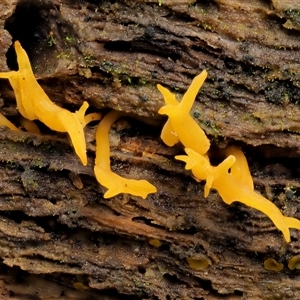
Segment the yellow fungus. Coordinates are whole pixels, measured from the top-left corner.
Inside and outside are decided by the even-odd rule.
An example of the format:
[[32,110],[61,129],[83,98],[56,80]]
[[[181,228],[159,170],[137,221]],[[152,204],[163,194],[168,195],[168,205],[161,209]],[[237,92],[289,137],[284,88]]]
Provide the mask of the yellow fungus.
[[162,114],[167,115],[169,124],[164,126],[162,140],[168,145],[173,145],[178,138],[183,145],[192,149],[201,154],[205,154],[208,150],[210,146],[210,143],[204,132],[190,114],[190,112],[196,96],[199,90],[207,76],[207,72],[204,71],[194,78],[190,86],[179,103],[177,101],[168,90],[160,85],[157,85],[158,90],[163,94],[166,105],[160,108],[159,113]]
[[210,147],[210,143],[204,132],[191,117],[189,113],[197,93],[207,75],[208,74],[204,71],[195,77],[191,85],[179,104],[174,96],[166,89],[159,85],[158,88],[163,95],[166,105],[159,110],[159,113],[168,115],[169,118],[163,130],[163,139],[166,144],[172,144],[176,139],[170,135],[172,130],[176,133],[176,136],[185,147],[186,155],[181,155],[174,157],[186,163],[185,169],[191,170],[196,179],[206,181],[204,193],[204,196],[207,197],[211,188],[216,189],[225,203],[230,204],[233,202],[238,201],[248,206],[256,209],[262,212],[270,218],[274,224],[283,234],[286,241],[290,243],[290,235],[289,228],[293,228],[300,229],[300,221],[294,218],[283,216],[280,210],[270,201],[254,191],[254,187],[253,182],[246,158],[241,150],[236,147],[228,147],[224,152],[228,157],[217,166],[212,166],[206,153]]
[[[175,144],[179,142],[179,139],[177,134],[173,129],[170,120],[167,120],[161,132],[161,138],[164,142],[164,143],[170,147],[174,146]],[[175,95],[165,88],[159,85],[158,84],[158,89],[160,90],[164,97],[165,103],[166,105],[170,105],[174,106],[178,105],[179,101],[177,101]]]
[[27,119],[21,116],[19,119],[20,123],[20,125],[28,131],[28,132],[36,134],[41,134],[39,129],[37,125],[34,122]]
[[150,244],[155,247],[157,247],[157,248],[161,246],[163,244],[157,239],[150,239],[149,241],[149,245]]
[[179,142],[179,139],[177,134],[173,129],[170,121],[168,120],[165,124],[161,132],[161,138],[164,142],[164,143],[170,147],[174,146],[175,144]]
[[233,146],[229,146],[231,147],[227,147],[224,151],[226,156],[233,155],[236,159],[236,160],[230,171],[231,175],[242,184],[246,185],[250,190],[254,190],[254,186],[252,177],[249,168],[247,160],[242,150],[237,147]]
[[14,131],[20,131],[20,129],[19,129],[12,123],[1,113],[0,114],[0,126],[5,126]]
[[228,169],[230,169],[234,164],[236,160],[234,156],[231,155],[228,157],[221,163],[217,167],[211,166],[211,165],[207,157],[199,154],[192,149],[186,148],[185,150],[188,155],[175,156],[176,159],[186,162],[186,166],[185,169],[189,170],[191,169],[195,177],[200,180],[206,180],[205,191],[204,196],[207,197],[209,193],[210,188],[212,187],[213,181],[220,177],[223,177],[226,172],[228,173]]
[[84,102],[81,108],[77,112],[73,113],[54,104],[49,98],[36,80],[32,70],[28,56],[17,40],[14,45],[17,56],[17,59],[19,70],[17,71],[4,72],[0,73],[0,78],[4,78],[8,79],[15,93],[18,109],[22,115],[22,116],[31,121],[38,119],[51,129],[60,132],[67,132],[69,135],[76,153],[81,160],[83,165],[87,165],[86,146],[83,128],[85,111],[88,107],[88,103]]
[[142,198],[146,198],[149,193],[154,193],[158,190],[146,180],[137,180],[124,178],[111,171],[110,162],[110,151],[108,135],[111,126],[123,113],[115,111],[110,111],[101,121],[98,126],[96,133],[96,155],[94,171],[97,179],[99,183],[108,189],[106,193],[104,194],[104,198],[109,198],[121,193],[126,193],[137,196],[141,196]]
[[285,266],[281,263],[278,263],[275,259],[271,258],[269,258],[264,261],[264,265],[265,269],[269,270],[270,271],[274,271],[278,272],[282,270],[284,267]]
[[287,227],[296,229],[300,229],[300,220],[296,219],[297,218],[283,216],[285,224],[287,225]]
[[193,258],[186,258],[186,259],[188,263],[191,268],[196,270],[198,271],[206,269],[210,263],[210,261],[208,259],[204,258],[199,259]]
[[292,270],[296,269],[300,269],[300,255],[295,255],[297,256],[293,256],[289,261],[288,264],[288,268]]
[[78,289],[79,290],[88,290],[90,289],[89,286],[86,285],[80,282],[74,282],[73,284],[74,288]]
[[100,113],[91,113],[85,116],[84,117],[84,127],[89,123],[93,121],[100,120],[101,120],[102,116]]
[[208,189],[211,187],[217,190],[219,194],[225,203],[230,205],[233,202],[238,201],[248,206],[256,209],[262,212],[270,218],[274,224],[283,234],[287,242],[290,242],[290,235],[289,228],[295,228],[300,229],[300,221],[294,218],[287,217],[283,216],[278,208],[273,203],[251,189],[247,185],[241,184],[237,178],[226,170],[234,163],[234,159],[229,159],[232,155],[223,161],[219,166],[215,167],[209,166],[208,160],[203,156],[190,149],[186,149],[188,156],[176,156],[176,158],[186,162],[186,169],[191,169],[194,175],[201,180],[206,180],[210,176]]

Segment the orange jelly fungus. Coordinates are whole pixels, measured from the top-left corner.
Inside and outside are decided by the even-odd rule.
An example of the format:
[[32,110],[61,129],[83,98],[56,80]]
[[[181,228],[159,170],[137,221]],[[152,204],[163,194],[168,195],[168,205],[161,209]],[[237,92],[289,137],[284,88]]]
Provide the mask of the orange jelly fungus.
[[210,146],[210,143],[204,132],[190,114],[190,112],[196,96],[207,76],[207,72],[205,71],[194,78],[190,86],[179,103],[170,92],[170,91],[160,85],[157,85],[158,90],[163,94],[166,105],[160,108],[159,114],[167,115],[169,118],[163,130],[163,135],[160,136],[167,145],[173,145],[177,138],[186,147],[191,147],[193,144],[193,149],[200,154],[205,154],[208,150]]
[[20,131],[20,129],[19,129],[12,123],[1,113],[0,114],[0,126],[5,126],[14,131]]
[[204,71],[195,77],[187,91],[180,102],[177,102],[174,95],[158,84],[158,88],[163,95],[166,105],[159,110],[159,114],[166,114],[169,118],[164,128],[161,137],[166,144],[170,145],[176,141],[175,136],[185,147],[185,151],[187,155],[181,155],[174,157],[186,163],[185,169],[191,170],[196,179],[206,181],[204,193],[204,196],[207,197],[211,188],[216,189],[225,203],[230,204],[233,202],[238,201],[248,206],[256,209],[262,212],[270,218],[274,224],[283,234],[286,241],[290,243],[290,235],[289,228],[293,228],[300,229],[300,221],[294,218],[283,216],[280,210],[270,201],[254,191],[254,187],[253,182],[246,158],[241,150],[236,147],[228,147],[224,152],[228,157],[217,166],[211,166],[207,153],[210,147],[210,143],[204,132],[189,114],[198,91],[208,74]]
[[111,171],[110,162],[109,132],[111,126],[123,113],[116,111],[111,111],[102,119],[98,126],[96,133],[96,154],[95,165],[94,169],[95,175],[99,183],[108,189],[104,195],[104,198],[108,198],[112,197],[121,193],[129,194],[141,197],[145,199],[149,193],[154,193],[157,191],[155,187],[146,180],[137,180],[124,178]]
[[233,155],[236,159],[235,163],[233,165],[230,170],[231,175],[237,180],[241,183],[249,188],[249,189],[254,190],[254,186],[253,181],[246,158],[243,152],[238,147],[230,146],[224,150],[224,154],[227,155]]
[[29,132],[31,133],[40,135],[41,133],[38,127],[34,122],[27,119],[21,116],[19,118],[20,125],[24,128]]
[[4,78],[8,79],[15,93],[18,109],[22,116],[30,121],[38,119],[51,129],[60,132],[67,132],[69,135],[76,153],[81,160],[83,165],[87,165],[86,144],[83,129],[85,124],[84,115],[88,107],[88,103],[84,102],[81,108],[77,112],[73,113],[56,105],[52,102],[38,83],[33,73],[28,56],[17,40],[14,45],[17,56],[17,59],[19,70],[0,73],[0,78]]

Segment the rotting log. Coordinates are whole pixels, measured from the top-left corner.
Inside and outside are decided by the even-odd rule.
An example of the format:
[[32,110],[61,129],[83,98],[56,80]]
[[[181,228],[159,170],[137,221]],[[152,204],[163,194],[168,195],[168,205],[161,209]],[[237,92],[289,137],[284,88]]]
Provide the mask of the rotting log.
[[[284,215],[299,218],[299,163],[300,38],[300,9],[297,0],[249,1],[220,0],[210,1],[174,0],[148,1],[137,0],[111,1],[83,0],[23,1],[2,0],[0,4],[1,23],[0,71],[17,68],[12,42],[18,39],[28,53],[40,83],[51,99],[61,106],[75,110],[86,100],[91,104],[91,111],[114,109],[128,112],[128,117],[117,122],[111,131],[112,162],[114,171],[131,178],[147,179],[157,187],[158,193],[149,196],[146,200],[123,195],[107,200],[103,199],[103,189],[94,178],[93,167],[95,153],[94,126],[86,128],[89,163],[87,167],[82,166],[65,136],[56,134],[42,127],[43,136],[0,128],[0,217],[1,295],[10,299],[61,299],[296,299],[300,298],[299,271],[287,268],[289,260],[300,253],[299,231],[291,230],[292,242],[287,244],[268,218],[256,211],[239,204],[228,206],[214,192],[207,199],[203,198],[203,183],[197,183],[173,156],[183,152],[182,147],[167,148],[160,140],[159,133],[165,119],[156,113],[164,101],[155,86],[160,83],[179,95],[185,92],[193,77],[204,69],[208,70],[209,76],[198,96],[192,114],[211,139],[217,160],[218,150],[229,144],[239,145],[245,151],[255,183],[255,188],[279,207]],[[18,125],[18,115],[13,93],[7,81],[1,80],[1,111]],[[285,266],[280,272],[264,269],[264,262],[271,257]],[[189,267],[186,258],[194,258],[209,265],[199,272]],[[158,239],[163,245],[157,248],[148,243],[152,239]]]

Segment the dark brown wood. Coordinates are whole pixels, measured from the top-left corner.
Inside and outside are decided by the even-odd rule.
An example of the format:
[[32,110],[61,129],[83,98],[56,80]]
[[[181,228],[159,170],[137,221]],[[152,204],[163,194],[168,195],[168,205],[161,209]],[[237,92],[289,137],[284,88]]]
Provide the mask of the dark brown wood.
[[[241,204],[226,205],[215,191],[207,198],[203,198],[203,184],[197,182],[173,156],[184,152],[180,145],[170,149],[158,138],[165,118],[156,113],[164,102],[155,85],[161,83],[181,98],[195,75],[206,69],[209,75],[197,98],[192,114],[212,141],[212,153],[218,163],[220,150],[229,144],[241,145],[249,162],[256,190],[275,203],[285,215],[300,219],[299,128],[300,102],[300,14],[299,1],[255,1],[219,0],[211,1],[169,0],[152,1],[134,0],[100,1],[94,0],[12,1],[5,0],[0,2],[0,72],[17,68],[12,42],[19,39],[29,55],[34,70],[44,90],[55,103],[74,111],[85,101],[89,102],[91,111],[121,110],[128,113],[128,117],[118,121],[111,130],[112,165],[115,171],[125,177],[150,180],[159,190],[145,200],[132,196],[120,196],[103,200],[103,189],[93,175],[95,152],[95,123],[86,128],[89,162],[87,168],[82,166],[65,136],[51,132],[41,124],[42,136],[0,128],[0,255],[1,259],[0,288],[2,296],[11,299],[134,299],[192,299],[205,300],[228,299],[300,299],[299,271],[288,269],[288,261],[300,252],[300,231],[291,230],[292,242],[287,244],[280,233],[266,216]],[[7,80],[1,80],[0,111],[17,125],[19,121],[13,92]],[[270,257],[285,265],[281,272],[267,270],[263,263]],[[186,259],[191,257],[208,263],[208,267],[200,271],[191,268]],[[153,239],[159,240],[163,245],[157,248],[149,243]]]

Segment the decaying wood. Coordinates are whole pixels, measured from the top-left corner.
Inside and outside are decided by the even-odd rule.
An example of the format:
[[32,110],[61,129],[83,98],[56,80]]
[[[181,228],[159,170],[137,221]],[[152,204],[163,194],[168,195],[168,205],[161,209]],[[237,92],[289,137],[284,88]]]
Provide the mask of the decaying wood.
[[[288,260],[300,252],[299,231],[291,230],[292,242],[287,244],[268,218],[256,211],[239,204],[228,206],[213,191],[206,200],[203,196],[203,184],[197,182],[173,157],[184,150],[179,146],[169,149],[160,140],[159,135],[164,119],[156,113],[164,102],[155,85],[159,82],[180,96],[187,89],[193,77],[204,69],[208,70],[209,76],[197,98],[192,114],[211,139],[217,163],[219,150],[230,144],[239,145],[246,153],[257,190],[275,203],[285,215],[299,218],[299,175],[300,55],[300,9],[297,0],[244,1],[232,0],[197,1],[183,0],[131,0],[105,1],[89,0],[17,1],[5,0],[0,2],[0,71],[17,68],[12,43],[18,39],[28,53],[39,82],[53,101],[73,111],[85,100],[90,103],[91,111],[114,109],[128,112],[128,117],[117,122],[111,131],[112,163],[116,172],[130,178],[147,179],[159,190],[145,200],[123,195],[107,200],[103,199],[103,189],[96,181],[93,172],[95,153],[94,124],[86,129],[89,163],[87,167],[82,166],[65,136],[54,134],[39,124],[44,134],[40,136],[24,132],[12,132],[5,128],[0,128],[0,255],[1,259],[0,284],[2,297],[13,299],[254,299],[300,299],[299,271],[287,268]],[[17,125],[18,117],[13,93],[7,81],[1,80],[1,111]],[[284,269],[279,272],[264,269],[264,261],[270,257],[284,264]],[[208,262],[208,267],[200,271],[190,268],[186,260],[190,257]],[[148,242],[157,238],[163,245],[157,249]]]

